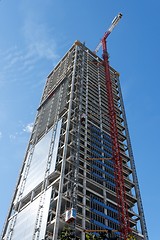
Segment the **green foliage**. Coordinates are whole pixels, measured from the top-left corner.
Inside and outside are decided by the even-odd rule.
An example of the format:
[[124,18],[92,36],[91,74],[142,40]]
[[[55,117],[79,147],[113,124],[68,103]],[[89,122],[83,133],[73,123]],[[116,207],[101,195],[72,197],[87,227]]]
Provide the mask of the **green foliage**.
[[129,235],[127,239],[128,240],[136,240],[136,239],[133,235]]
[[91,240],[91,236],[92,238],[91,234],[86,233],[85,236],[85,240]]
[[100,238],[95,235],[90,233],[86,233],[85,236],[85,240],[98,240]]
[[61,240],[74,240],[72,239],[76,240],[80,240],[80,238],[76,236],[75,235],[74,231],[68,227],[64,227],[58,239]]
[[[90,233],[86,233],[85,236],[85,240],[118,240],[118,237],[111,235],[113,234],[112,231],[108,231],[107,233],[105,232],[100,232],[98,235],[98,236],[94,234]],[[80,238],[76,236],[74,231],[68,227],[64,227],[58,239],[61,240],[80,240]],[[129,235],[127,239],[128,240],[136,240],[135,236]]]
[[102,232],[98,234],[100,235],[98,236],[90,233],[86,233],[85,238],[85,240],[116,240],[119,238],[117,237],[113,237],[110,232],[108,235],[108,233]]

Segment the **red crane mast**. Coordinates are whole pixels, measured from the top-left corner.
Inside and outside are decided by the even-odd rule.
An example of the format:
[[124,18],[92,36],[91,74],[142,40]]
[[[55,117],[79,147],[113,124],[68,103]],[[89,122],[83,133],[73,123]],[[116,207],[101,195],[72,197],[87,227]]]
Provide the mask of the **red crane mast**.
[[100,47],[102,46],[103,54],[103,63],[105,70],[106,87],[108,102],[109,113],[110,123],[110,131],[112,142],[112,149],[113,155],[114,165],[116,184],[116,192],[119,215],[120,228],[121,236],[124,240],[126,240],[128,235],[130,231],[129,221],[128,210],[126,200],[125,186],[124,184],[123,169],[122,158],[120,153],[120,149],[118,137],[117,120],[116,112],[115,110],[113,92],[112,85],[112,81],[110,76],[110,72],[109,59],[107,49],[107,39],[110,34],[118,23],[122,16],[120,12],[114,19],[111,24],[111,25],[105,34],[96,48],[94,52],[95,53],[97,53]]

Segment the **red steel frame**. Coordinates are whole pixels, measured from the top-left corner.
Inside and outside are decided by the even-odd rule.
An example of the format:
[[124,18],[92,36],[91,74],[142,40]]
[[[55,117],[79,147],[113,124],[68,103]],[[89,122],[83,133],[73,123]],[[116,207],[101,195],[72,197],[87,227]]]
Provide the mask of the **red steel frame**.
[[106,38],[108,37],[110,33],[106,33],[102,39],[103,58],[104,62],[105,71],[106,87],[108,102],[109,113],[110,123],[110,131],[111,135],[112,143],[113,158],[115,167],[114,168],[115,170],[116,188],[117,201],[119,213],[120,228],[121,236],[125,240],[126,240],[130,230],[129,220],[128,211],[126,200],[126,196],[124,182],[123,171],[122,158],[120,152],[120,148],[118,138],[118,133],[116,117],[116,113],[114,105],[113,91],[112,87],[112,83],[110,75],[110,70],[108,57],[107,48]]

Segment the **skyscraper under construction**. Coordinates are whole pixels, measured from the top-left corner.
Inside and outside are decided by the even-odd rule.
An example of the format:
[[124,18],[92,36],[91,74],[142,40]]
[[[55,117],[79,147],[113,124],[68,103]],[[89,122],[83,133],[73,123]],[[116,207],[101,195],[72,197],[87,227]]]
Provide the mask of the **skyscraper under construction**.
[[84,240],[87,232],[98,235],[103,232],[112,234],[113,239],[127,239],[148,240],[147,232],[140,193],[130,139],[127,125],[118,72],[109,66],[109,82],[106,78],[106,67],[103,60],[77,40],[49,75],[43,93],[21,171],[9,212],[2,235],[2,240],[57,240],[66,225],[71,229],[73,234],[72,238],[78,237]]

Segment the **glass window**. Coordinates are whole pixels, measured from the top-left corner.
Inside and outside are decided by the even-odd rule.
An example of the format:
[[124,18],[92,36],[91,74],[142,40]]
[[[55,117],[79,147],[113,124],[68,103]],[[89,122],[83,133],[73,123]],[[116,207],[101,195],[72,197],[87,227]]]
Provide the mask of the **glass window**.
[[52,134],[53,129],[51,129],[36,145],[34,150],[28,175],[26,181],[25,187],[24,189],[23,196],[24,196],[28,193],[34,188],[42,181],[43,181],[45,173],[48,157]]
[[[18,214],[16,221],[15,226],[13,230],[12,240],[22,239],[25,240],[29,240],[33,238],[33,237],[36,221],[38,214],[37,214],[39,206],[40,201],[40,197],[39,197],[35,200],[25,208],[19,213]],[[47,220],[49,207],[51,194],[51,188],[47,190],[45,196],[45,202],[43,208],[42,220],[40,228],[40,239],[44,239],[45,232],[46,228],[46,224]]]
[[57,158],[57,154],[59,143],[61,128],[62,123],[62,119],[58,121],[55,135],[54,145],[52,155],[52,159],[51,164],[50,173],[54,171],[55,171],[56,160]]

